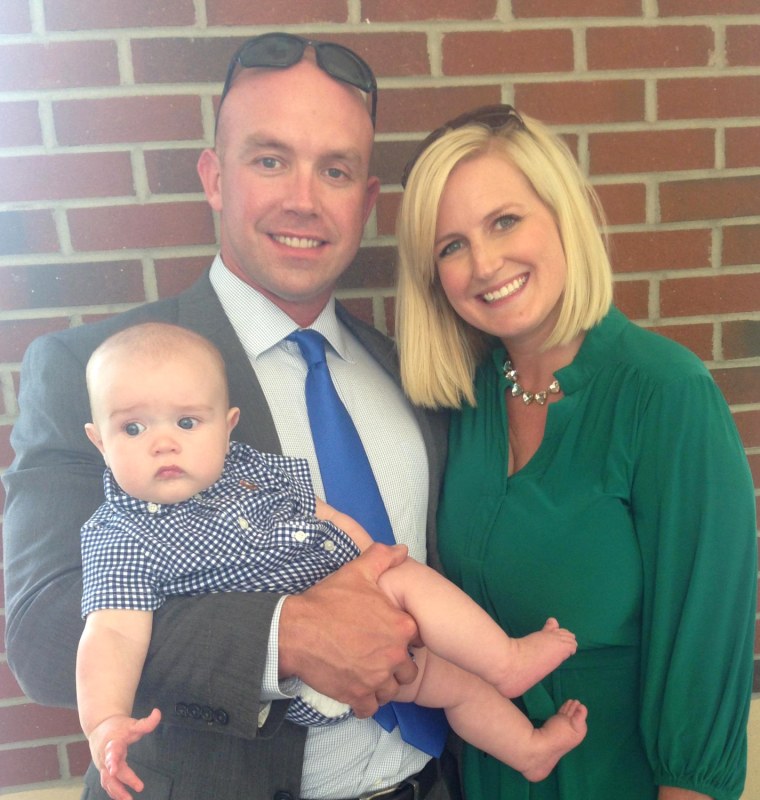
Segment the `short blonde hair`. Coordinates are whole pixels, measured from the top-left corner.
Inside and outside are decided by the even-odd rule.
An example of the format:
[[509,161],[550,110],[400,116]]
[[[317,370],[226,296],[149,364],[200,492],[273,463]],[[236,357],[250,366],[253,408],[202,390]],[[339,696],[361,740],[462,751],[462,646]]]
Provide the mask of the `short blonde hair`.
[[149,358],[157,362],[163,362],[176,357],[178,353],[185,355],[194,350],[207,355],[210,360],[213,372],[217,372],[225,395],[225,402],[228,403],[228,386],[225,362],[219,350],[207,339],[194,331],[175,324],[160,322],[146,322],[134,325],[121,330],[104,340],[94,351],[88,361],[86,369],[86,381],[91,404],[101,365],[108,363],[115,359],[128,359]]
[[476,122],[446,132],[423,151],[411,170],[397,219],[398,275],[396,306],[396,328],[404,389],[413,402],[426,407],[460,408],[464,400],[474,406],[473,379],[476,367],[495,340],[460,318],[449,304],[437,274],[434,244],[439,203],[451,172],[461,161],[489,153],[503,156],[523,173],[538,196],[555,217],[567,264],[567,275],[560,316],[544,347],[563,345],[600,322],[612,304],[612,272],[601,228],[604,220],[600,202],[565,144],[542,123],[523,116],[524,127],[511,125],[496,131]]

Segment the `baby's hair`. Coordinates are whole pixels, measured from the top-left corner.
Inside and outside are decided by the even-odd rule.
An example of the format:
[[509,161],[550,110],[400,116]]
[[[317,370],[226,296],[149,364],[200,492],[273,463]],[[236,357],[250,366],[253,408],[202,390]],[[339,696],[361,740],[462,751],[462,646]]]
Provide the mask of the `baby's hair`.
[[130,360],[148,358],[158,363],[171,359],[179,353],[184,353],[189,349],[195,348],[207,354],[219,372],[226,392],[227,392],[227,379],[225,363],[219,350],[207,339],[194,331],[174,324],[158,322],[147,322],[128,327],[114,334],[101,343],[91,355],[86,368],[86,379],[88,391],[92,398],[92,388],[97,376],[100,365],[114,358]]

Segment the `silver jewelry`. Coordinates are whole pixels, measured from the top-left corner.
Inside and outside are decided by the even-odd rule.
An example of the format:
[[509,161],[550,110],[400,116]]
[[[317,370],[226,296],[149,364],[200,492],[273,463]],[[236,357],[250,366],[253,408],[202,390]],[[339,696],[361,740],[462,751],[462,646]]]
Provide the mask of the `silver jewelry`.
[[518,372],[514,367],[510,359],[506,359],[502,368],[504,376],[511,385],[511,396],[521,396],[523,403],[527,406],[534,402],[542,406],[546,404],[548,395],[553,394],[558,394],[561,390],[559,381],[555,379],[545,390],[533,393],[525,390],[519,382]]

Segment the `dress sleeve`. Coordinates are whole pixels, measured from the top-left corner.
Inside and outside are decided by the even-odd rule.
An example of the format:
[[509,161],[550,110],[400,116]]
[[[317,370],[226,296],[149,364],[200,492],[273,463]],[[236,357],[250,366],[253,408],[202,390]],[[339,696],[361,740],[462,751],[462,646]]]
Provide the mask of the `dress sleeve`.
[[741,795],[746,768],[746,727],[751,695],[757,574],[757,542],[754,489],[745,454],[729,410],[709,374],[688,375],[657,386],[641,399],[631,502],[643,564],[641,731],[657,784],[699,791],[718,800],[736,800]]

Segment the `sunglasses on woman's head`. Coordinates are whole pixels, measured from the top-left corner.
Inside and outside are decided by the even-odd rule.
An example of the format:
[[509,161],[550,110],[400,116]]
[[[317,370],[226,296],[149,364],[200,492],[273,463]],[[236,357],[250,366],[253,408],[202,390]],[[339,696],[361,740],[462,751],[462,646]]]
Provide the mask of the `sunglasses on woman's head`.
[[240,68],[277,68],[284,69],[294,65],[302,59],[307,47],[312,47],[315,52],[317,65],[332,78],[348,84],[357,88],[371,96],[371,119],[374,128],[376,118],[377,96],[377,85],[375,77],[369,65],[353,51],[338,44],[307,39],[292,34],[282,33],[270,33],[256,37],[245,42],[232,57],[227,73],[217,112],[217,122],[221,107]]
[[412,157],[407,163],[403,171],[400,185],[405,188],[411,171],[419,158],[428,147],[448,132],[473,124],[478,124],[486,126],[492,131],[499,131],[508,127],[524,131],[526,127],[521,115],[510,105],[501,104],[484,106],[463,114],[447,122],[430,133],[420,144]]

